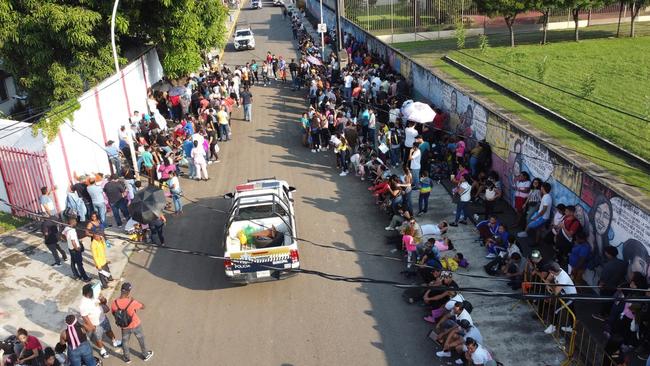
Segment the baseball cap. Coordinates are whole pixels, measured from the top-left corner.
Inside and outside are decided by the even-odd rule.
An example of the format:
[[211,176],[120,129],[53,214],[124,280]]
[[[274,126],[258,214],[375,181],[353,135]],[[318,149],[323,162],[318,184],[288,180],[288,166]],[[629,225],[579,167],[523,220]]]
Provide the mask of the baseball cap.
[[451,278],[452,276],[452,272],[448,271],[444,271],[441,273],[441,277]]
[[126,282],[121,285],[121,292],[130,292],[132,288],[132,284],[130,282]]
[[541,260],[542,256],[541,257],[541,252],[538,250],[534,250],[531,252],[530,259],[535,262]]

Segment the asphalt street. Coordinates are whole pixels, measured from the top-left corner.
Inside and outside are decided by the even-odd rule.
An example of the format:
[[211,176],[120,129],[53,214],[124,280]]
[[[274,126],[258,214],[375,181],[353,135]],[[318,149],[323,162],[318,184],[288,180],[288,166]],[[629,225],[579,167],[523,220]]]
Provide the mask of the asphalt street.
[[[285,280],[242,286],[232,286],[225,280],[222,261],[201,257],[173,253],[160,249],[133,254],[122,277],[134,285],[133,296],[145,304],[147,308],[140,312],[148,346],[156,352],[150,364],[158,365],[431,365],[435,354],[431,344],[425,340],[428,328],[421,319],[423,313],[406,305],[401,298],[401,290],[385,285],[343,283],[303,274]],[[366,189],[368,185],[351,176],[341,178],[334,168],[333,152],[313,153],[302,147],[298,120],[306,105],[304,93],[292,92],[289,86],[277,83],[270,87],[253,86],[253,123],[244,122],[241,109],[234,112],[233,141],[221,144],[221,163],[209,165],[210,182],[180,181],[185,195],[196,199],[198,203],[185,202],[184,216],[170,217],[165,233],[168,246],[222,255],[222,233],[226,215],[210,209],[225,210],[228,204],[221,196],[246,179],[276,176],[297,187],[296,202],[298,233],[300,237],[327,244],[390,253],[385,241],[386,218],[378,211]],[[242,10],[238,23],[248,23],[255,33],[257,50],[236,52],[229,43],[224,56],[224,64],[241,64],[252,59],[262,60],[267,51],[290,58],[296,55],[288,20],[283,19],[281,10],[267,5],[263,10]],[[300,243],[301,265],[305,268],[346,276],[363,276],[400,281],[401,263]],[[123,364],[115,356],[104,363],[109,366]],[[131,349],[139,352],[136,340],[132,339]],[[133,364],[144,364],[133,357]]]

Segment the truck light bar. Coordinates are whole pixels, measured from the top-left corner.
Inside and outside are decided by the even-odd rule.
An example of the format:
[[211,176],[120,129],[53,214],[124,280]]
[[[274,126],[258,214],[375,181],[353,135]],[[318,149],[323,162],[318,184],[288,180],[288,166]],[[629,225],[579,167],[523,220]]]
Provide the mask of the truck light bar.
[[236,186],[236,190],[237,192],[241,192],[262,189],[269,189],[278,188],[280,185],[280,183],[276,181],[274,182],[258,182],[238,185]]

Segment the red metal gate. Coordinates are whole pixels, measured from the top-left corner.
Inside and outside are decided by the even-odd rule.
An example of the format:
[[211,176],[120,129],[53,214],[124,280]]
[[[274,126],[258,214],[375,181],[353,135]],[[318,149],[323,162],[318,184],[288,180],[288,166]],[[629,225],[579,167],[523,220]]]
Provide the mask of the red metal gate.
[[[47,158],[46,152],[33,152],[17,148],[0,146],[0,172],[4,181],[9,203],[11,205],[13,214],[19,216],[26,216],[33,212],[41,212],[40,207],[39,198],[41,194],[41,187],[47,187],[49,191],[54,188],[52,176]],[[57,210],[59,206],[55,193],[54,199]]]

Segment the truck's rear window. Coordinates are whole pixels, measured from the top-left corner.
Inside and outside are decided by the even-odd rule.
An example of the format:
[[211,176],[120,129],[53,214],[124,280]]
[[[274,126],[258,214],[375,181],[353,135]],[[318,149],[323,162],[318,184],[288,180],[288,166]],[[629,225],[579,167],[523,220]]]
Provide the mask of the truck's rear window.
[[273,208],[274,205],[271,204],[267,205],[259,205],[239,208],[239,211],[236,217],[241,220],[248,220],[261,219],[276,216],[278,215],[283,216],[287,216],[286,212],[280,205],[275,205],[275,214]]
[[236,35],[237,37],[250,36],[251,34],[251,32],[249,31],[237,31]]

